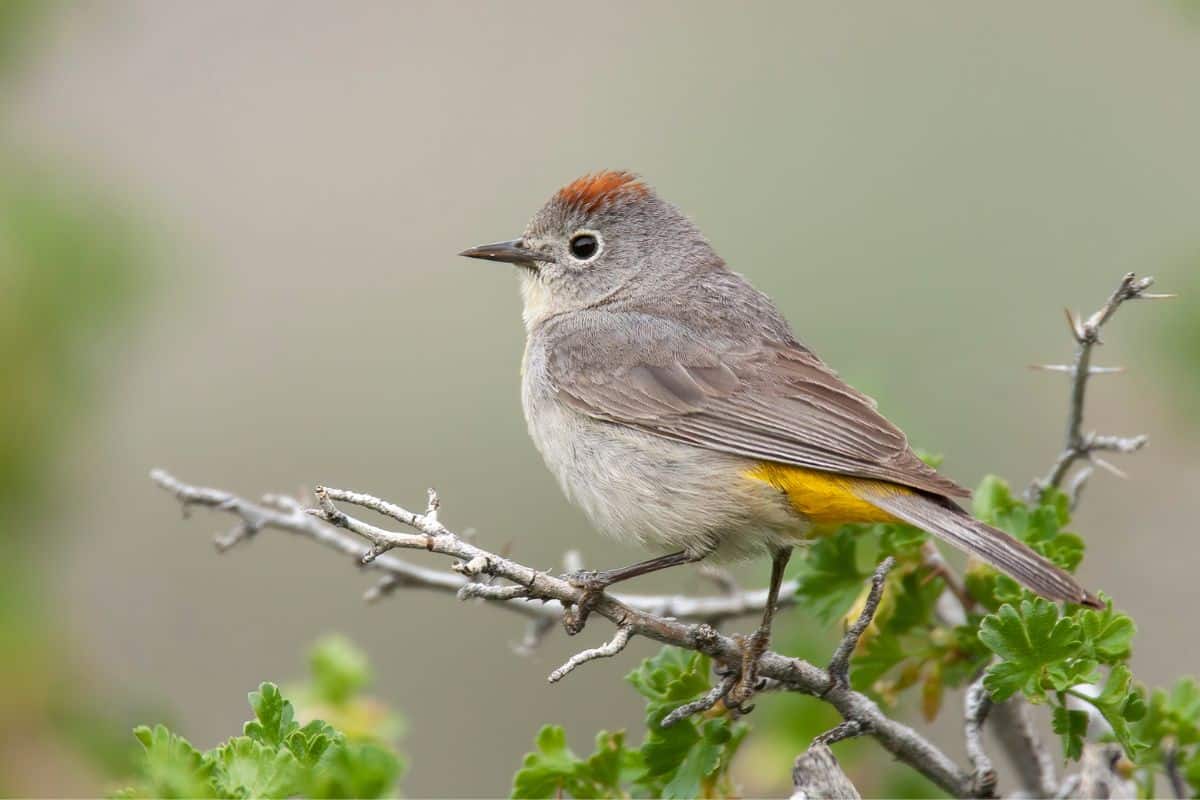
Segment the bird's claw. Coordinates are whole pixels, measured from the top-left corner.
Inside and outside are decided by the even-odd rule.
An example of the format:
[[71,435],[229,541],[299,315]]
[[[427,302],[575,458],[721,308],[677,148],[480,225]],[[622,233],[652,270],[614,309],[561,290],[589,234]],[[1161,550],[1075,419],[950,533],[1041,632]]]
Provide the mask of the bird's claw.
[[602,573],[591,570],[579,570],[564,575],[562,579],[582,592],[578,602],[565,608],[563,619],[563,626],[568,635],[573,636],[582,631],[591,612],[603,594],[606,587],[610,584],[604,580]]
[[739,715],[749,714],[754,709],[754,705],[747,705],[747,701],[766,686],[766,679],[760,679],[757,674],[759,660],[765,651],[769,640],[769,629],[761,627],[749,637],[739,637],[742,651],[742,657],[737,679],[724,697],[725,706]]
[[589,593],[599,594],[610,585],[601,572],[594,570],[577,570],[563,575],[562,579],[574,587]]

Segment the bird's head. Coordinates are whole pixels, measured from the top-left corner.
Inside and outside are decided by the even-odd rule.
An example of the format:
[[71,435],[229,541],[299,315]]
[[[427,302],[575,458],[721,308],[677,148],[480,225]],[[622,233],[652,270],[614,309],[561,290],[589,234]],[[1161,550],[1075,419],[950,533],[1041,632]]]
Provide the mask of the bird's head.
[[724,267],[694,224],[631,172],[607,171],[586,175],[563,187],[534,215],[520,238],[475,247],[460,253],[464,256],[514,264],[520,268],[527,326],[532,327],[548,317],[565,312],[598,306],[618,297],[634,296],[645,292],[666,291],[692,273]]

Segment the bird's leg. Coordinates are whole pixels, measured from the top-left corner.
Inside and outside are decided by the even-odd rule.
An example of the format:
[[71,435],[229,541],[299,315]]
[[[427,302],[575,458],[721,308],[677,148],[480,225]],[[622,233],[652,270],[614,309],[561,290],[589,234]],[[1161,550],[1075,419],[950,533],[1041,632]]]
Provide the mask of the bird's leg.
[[693,555],[683,551],[650,559],[620,568],[603,571],[582,570],[566,575],[565,579],[574,586],[583,590],[583,594],[578,603],[564,615],[564,626],[568,635],[574,635],[583,629],[587,617],[605,589],[613,584],[664,569],[701,560],[705,554]]
[[744,714],[750,712],[754,707],[743,705],[758,689],[757,669],[759,660],[768,647],[773,618],[784,573],[792,552],[791,547],[782,547],[773,551],[771,575],[767,598],[760,627],[749,637],[743,639],[740,676],[725,698],[725,703],[728,708]]

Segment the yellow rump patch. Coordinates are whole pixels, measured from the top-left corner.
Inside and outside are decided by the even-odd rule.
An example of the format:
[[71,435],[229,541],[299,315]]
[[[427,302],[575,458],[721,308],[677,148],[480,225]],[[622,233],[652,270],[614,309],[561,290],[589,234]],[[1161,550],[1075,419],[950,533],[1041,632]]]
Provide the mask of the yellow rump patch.
[[852,523],[898,522],[894,516],[862,499],[853,490],[854,484],[869,484],[886,487],[896,493],[911,493],[910,489],[889,483],[845,476],[839,474],[768,462],[764,462],[745,473],[747,477],[770,484],[785,493],[794,509],[822,528]]

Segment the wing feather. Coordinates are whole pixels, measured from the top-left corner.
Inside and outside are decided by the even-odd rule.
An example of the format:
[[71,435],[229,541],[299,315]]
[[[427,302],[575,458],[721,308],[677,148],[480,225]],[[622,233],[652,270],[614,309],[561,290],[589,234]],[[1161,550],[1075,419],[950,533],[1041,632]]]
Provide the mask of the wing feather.
[[709,343],[681,324],[639,315],[625,315],[619,320],[556,332],[546,357],[550,378],[561,399],[580,412],[601,420],[632,426],[668,438],[750,458],[892,482],[942,495],[963,496],[969,492],[927,466],[912,452],[903,433],[877,412],[875,401],[847,385],[813,353],[795,342]]

